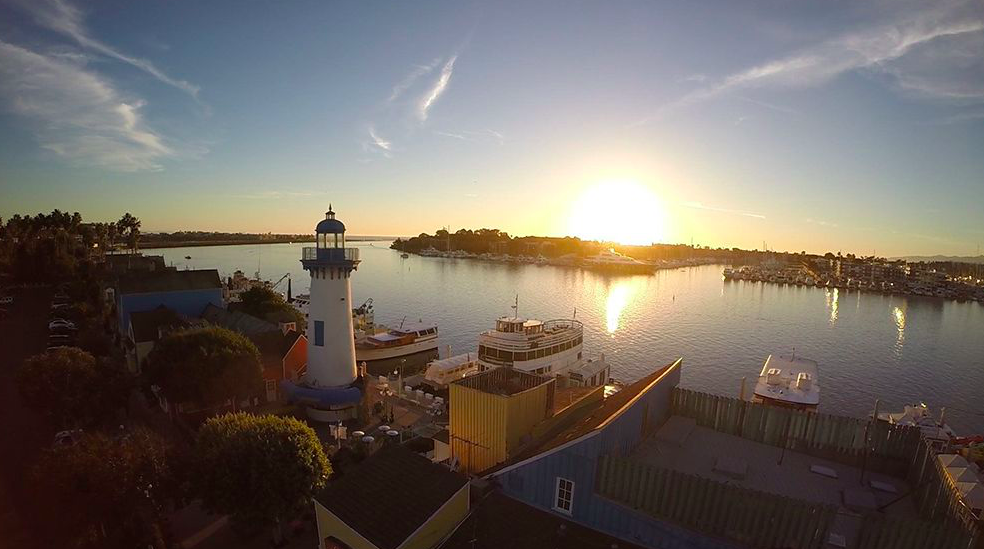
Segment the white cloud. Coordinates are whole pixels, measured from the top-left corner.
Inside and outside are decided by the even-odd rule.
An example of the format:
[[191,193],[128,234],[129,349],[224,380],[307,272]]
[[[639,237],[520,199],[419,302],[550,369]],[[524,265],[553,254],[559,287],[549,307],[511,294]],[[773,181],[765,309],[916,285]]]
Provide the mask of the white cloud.
[[457,55],[454,55],[445,63],[438,78],[433,85],[421,99],[419,109],[419,116],[422,121],[427,119],[429,110],[435,102],[443,93],[449,84],[452,74]]
[[682,206],[690,208],[731,214],[759,219],[765,219],[766,215],[743,211],[717,207],[705,205],[699,202],[686,201],[681,203]]
[[141,111],[145,104],[143,100],[125,97],[109,82],[90,70],[75,57],[41,54],[0,40],[0,94],[10,111],[34,122],[35,132],[42,147],[68,159],[120,171],[161,170],[160,160],[176,153],[143,119]]
[[186,81],[170,77],[148,60],[130,56],[90,36],[83,22],[83,14],[80,10],[63,0],[19,0],[19,4],[33,15],[38,24],[72,39],[84,48],[128,64],[149,74],[164,83],[179,89],[196,98],[201,88]]
[[440,62],[440,59],[436,59],[427,65],[415,65],[410,73],[402,80],[394,86],[388,99],[387,102],[391,103],[398,99],[405,92],[421,77],[426,75],[435,69]]
[[[979,15],[968,15],[957,7],[945,7],[941,4],[934,9],[907,15],[890,24],[874,25],[862,31],[846,34],[786,56],[734,73],[660,108],[655,114],[636,124],[651,122],[674,110],[707,100],[732,91],[768,87],[807,87],[821,84],[849,71],[866,70],[875,74],[890,74],[901,88],[918,91],[927,96],[943,99],[957,97],[984,100],[984,81],[980,71],[973,71],[970,85],[962,83],[970,77],[963,68],[982,66],[981,55],[954,55],[953,50],[972,52],[981,39],[984,22]],[[959,42],[970,41],[970,46],[958,48]],[[963,60],[963,66],[955,63]]]
[[370,127],[368,131],[373,145],[385,151],[391,151],[391,143],[377,135],[374,128]]

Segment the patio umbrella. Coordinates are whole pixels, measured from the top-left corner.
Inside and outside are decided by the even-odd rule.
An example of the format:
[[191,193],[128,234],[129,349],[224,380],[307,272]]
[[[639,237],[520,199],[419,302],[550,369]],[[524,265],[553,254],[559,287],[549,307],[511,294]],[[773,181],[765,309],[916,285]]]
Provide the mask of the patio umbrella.
[[968,467],[968,463],[965,458],[957,454],[942,454],[938,456],[938,458],[944,467]]
[[956,488],[961,495],[966,505],[972,509],[984,509],[984,485],[979,483],[961,482],[956,484]]

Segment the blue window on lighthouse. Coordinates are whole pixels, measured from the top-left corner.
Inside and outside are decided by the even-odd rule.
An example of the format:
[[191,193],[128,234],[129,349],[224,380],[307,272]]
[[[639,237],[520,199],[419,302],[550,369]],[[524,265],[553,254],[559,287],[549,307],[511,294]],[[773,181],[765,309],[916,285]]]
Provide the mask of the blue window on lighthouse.
[[319,320],[314,320],[314,346],[324,346],[324,322]]

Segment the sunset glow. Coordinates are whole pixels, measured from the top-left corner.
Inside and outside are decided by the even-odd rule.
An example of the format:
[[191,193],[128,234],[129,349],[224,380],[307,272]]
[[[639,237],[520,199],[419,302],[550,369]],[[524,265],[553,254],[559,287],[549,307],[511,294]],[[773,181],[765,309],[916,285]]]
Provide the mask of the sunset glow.
[[661,200],[647,187],[634,181],[615,180],[597,183],[584,191],[574,203],[569,218],[569,234],[588,240],[608,241],[624,244],[648,244],[664,241],[666,233],[666,214]]

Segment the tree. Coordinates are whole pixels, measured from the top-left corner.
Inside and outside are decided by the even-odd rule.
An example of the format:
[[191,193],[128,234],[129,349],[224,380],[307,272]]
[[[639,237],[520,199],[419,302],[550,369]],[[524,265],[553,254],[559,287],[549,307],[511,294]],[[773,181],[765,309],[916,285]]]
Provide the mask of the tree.
[[88,427],[111,419],[118,410],[125,407],[129,396],[129,382],[126,372],[109,362],[98,361],[90,354],[73,346],[54,349],[27,359],[18,372],[16,380],[21,394],[28,405],[49,418],[58,427]]
[[141,221],[127,212],[121,218],[117,223],[118,230],[119,234],[125,234],[127,240],[127,244],[130,250],[135,253],[137,249],[139,240]]
[[162,388],[167,398],[175,402],[194,402],[203,406],[215,406],[231,399],[234,406],[240,399],[258,394],[262,388],[262,369],[258,351],[254,344],[243,335],[221,327],[209,327],[171,332],[159,341],[148,356],[146,371],[149,380]]
[[282,540],[281,523],[306,505],[319,489],[323,487],[332,470],[319,439],[311,428],[295,418],[237,413],[210,418],[199,430],[195,448],[194,485],[208,510],[231,515],[237,523],[269,526],[273,528],[274,541],[279,544]]
[[241,302],[239,310],[262,319],[267,319],[272,316],[280,316],[287,315],[300,325],[304,324],[304,315],[294,307],[285,301],[282,295],[268,288],[260,286],[253,286],[240,295]]
[[138,429],[131,432],[110,436],[100,433],[88,433],[72,446],[55,447],[44,452],[33,469],[33,478],[40,496],[48,507],[58,511],[58,526],[44,531],[52,546],[130,548],[151,546],[164,549],[165,543],[160,523],[165,503],[177,495],[178,490],[172,466],[173,454],[162,438],[147,430]]

